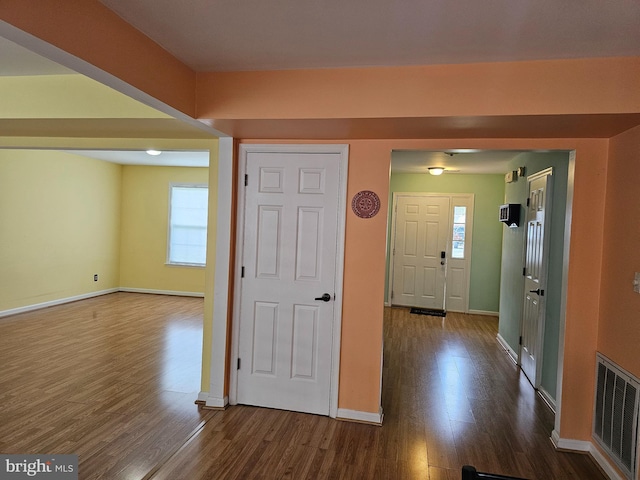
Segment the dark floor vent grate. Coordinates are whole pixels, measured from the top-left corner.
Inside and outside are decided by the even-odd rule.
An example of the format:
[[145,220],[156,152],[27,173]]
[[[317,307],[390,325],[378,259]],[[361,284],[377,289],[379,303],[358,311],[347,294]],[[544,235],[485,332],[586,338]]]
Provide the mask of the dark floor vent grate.
[[611,457],[629,480],[637,479],[638,431],[639,398],[640,384],[639,380],[619,367],[598,352],[597,359],[595,412],[594,417],[593,433],[595,440]]

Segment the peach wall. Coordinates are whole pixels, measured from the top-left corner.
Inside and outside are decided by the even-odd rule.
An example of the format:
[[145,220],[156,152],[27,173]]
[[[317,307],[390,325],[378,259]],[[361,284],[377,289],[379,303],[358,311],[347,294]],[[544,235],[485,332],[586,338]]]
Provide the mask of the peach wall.
[[598,294],[601,282],[604,214],[608,140],[583,140],[576,141],[576,154],[568,286],[567,292],[564,357],[560,360],[563,364],[562,385],[562,396],[560,437],[570,439],[590,440],[595,382],[595,357],[600,299]]
[[[377,413],[380,407],[380,387],[382,352],[386,236],[391,150],[375,142],[357,141],[350,144],[347,201],[345,257],[339,398],[339,408]],[[377,193],[381,201],[380,213],[370,219],[363,219],[356,216],[350,206],[351,199],[360,190],[370,190]]]
[[131,26],[96,0],[10,0],[1,0],[0,5],[0,19],[95,66],[192,117],[195,112],[195,73],[149,38]]
[[491,115],[602,114],[640,112],[640,91],[637,87],[637,80],[640,76],[640,57],[566,60],[450,65],[252,72],[199,73],[197,80],[198,100],[197,117],[201,119],[250,119],[436,117]]
[[640,270],[640,201],[638,197],[638,180],[640,176],[640,126],[610,139],[609,152],[609,168],[606,199],[606,212],[604,228],[604,259],[603,263],[598,350],[631,373],[640,377],[640,356],[637,349],[640,344],[640,295],[634,292],[632,284],[635,272]]

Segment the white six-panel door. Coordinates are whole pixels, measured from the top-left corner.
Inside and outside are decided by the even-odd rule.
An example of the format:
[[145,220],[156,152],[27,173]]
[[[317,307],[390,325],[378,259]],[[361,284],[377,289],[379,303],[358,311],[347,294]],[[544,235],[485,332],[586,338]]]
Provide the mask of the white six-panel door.
[[548,259],[548,229],[551,204],[552,170],[548,169],[528,177],[529,189],[529,197],[526,218],[525,275],[523,318],[520,360],[522,370],[536,389],[540,385],[542,347],[544,332],[545,312],[544,291],[546,287],[546,274]]
[[450,198],[446,196],[398,196],[396,204],[395,239],[393,257],[393,289],[392,304],[399,305],[435,309],[444,309],[445,284],[447,241],[449,237]]
[[[280,153],[248,152],[246,159],[247,182],[244,191],[244,223],[241,290],[238,339],[237,403],[328,415],[330,406],[333,331],[335,314],[336,264],[339,228],[339,177],[340,155],[332,153]],[[326,294],[330,301],[319,299]]]

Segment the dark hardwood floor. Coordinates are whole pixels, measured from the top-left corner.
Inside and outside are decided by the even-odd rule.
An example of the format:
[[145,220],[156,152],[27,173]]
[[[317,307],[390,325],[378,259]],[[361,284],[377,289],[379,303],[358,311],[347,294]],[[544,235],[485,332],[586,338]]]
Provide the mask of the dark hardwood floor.
[[473,464],[480,470],[540,480],[557,479],[605,479],[589,456],[555,451],[549,439],[554,416],[496,342],[497,318],[449,313],[446,318],[410,315],[407,309],[385,309],[385,347],[383,404],[385,415],[383,427],[343,422],[325,417],[238,405],[224,411],[202,410],[193,404],[199,389],[203,299],[120,293],[0,319],[0,453],[74,453],[80,456],[80,479],[290,479],[459,479],[462,464]]

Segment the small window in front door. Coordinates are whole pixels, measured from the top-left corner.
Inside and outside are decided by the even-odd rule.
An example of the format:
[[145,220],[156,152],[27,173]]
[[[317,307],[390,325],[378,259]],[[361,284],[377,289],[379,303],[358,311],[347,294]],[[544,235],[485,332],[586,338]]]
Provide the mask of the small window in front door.
[[466,206],[454,206],[452,244],[451,257],[457,259],[464,259],[465,234],[466,222]]

